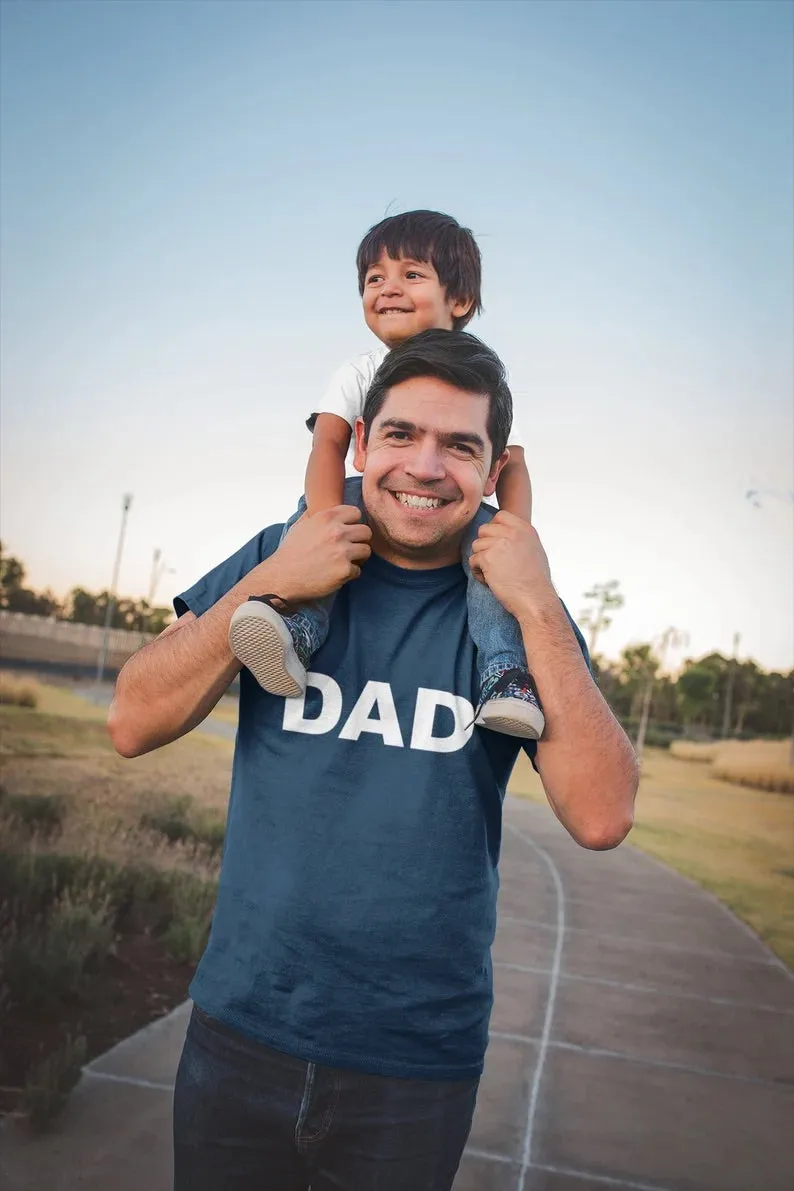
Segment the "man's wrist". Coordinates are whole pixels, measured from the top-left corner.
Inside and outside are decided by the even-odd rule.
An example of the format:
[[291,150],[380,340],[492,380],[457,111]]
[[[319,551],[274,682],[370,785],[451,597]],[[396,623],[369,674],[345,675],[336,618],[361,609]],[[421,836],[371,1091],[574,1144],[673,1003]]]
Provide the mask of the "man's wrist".
[[566,619],[559,596],[553,587],[549,584],[548,588],[528,594],[515,614],[515,618],[523,631],[535,631],[544,625],[551,626]]

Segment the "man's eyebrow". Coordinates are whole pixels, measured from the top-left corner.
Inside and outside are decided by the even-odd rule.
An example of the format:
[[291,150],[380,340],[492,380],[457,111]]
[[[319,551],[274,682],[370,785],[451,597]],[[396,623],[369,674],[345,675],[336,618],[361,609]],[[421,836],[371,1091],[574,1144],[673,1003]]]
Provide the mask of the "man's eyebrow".
[[[443,443],[460,442],[469,444],[484,452],[485,448],[485,442],[479,434],[469,431],[454,431],[437,434]],[[378,424],[377,431],[392,429],[408,433],[414,433],[424,431],[425,427],[420,427],[409,421],[393,418],[387,418]]]

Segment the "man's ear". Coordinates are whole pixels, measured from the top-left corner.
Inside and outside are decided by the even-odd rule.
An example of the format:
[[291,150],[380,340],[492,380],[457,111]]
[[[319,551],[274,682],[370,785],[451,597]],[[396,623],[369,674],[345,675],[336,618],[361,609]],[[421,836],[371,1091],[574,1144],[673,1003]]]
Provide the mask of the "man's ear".
[[356,470],[363,473],[365,465],[367,448],[365,423],[361,417],[357,417],[354,427],[355,444],[353,464]]
[[510,453],[509,449],[505,449],[501,456],[492,465],[484,487],[484,495],[490,497],[495,491],[497,482],[499,475],[504,467],[510,461]]

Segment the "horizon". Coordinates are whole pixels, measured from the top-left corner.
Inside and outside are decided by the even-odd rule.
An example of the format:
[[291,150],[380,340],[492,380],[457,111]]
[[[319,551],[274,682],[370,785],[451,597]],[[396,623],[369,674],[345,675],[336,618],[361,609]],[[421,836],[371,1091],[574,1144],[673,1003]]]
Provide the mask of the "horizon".
[[599,638],[600,653],[615,660],[627,644],[655,642],[671,623],[690,635],[668,664],[717,651],[730,658],[734,633],[742,634],[739,656],[777,673],[794,669],[794,111],[794,4],[772,0],[567,3],[461,2],[452,21],[439,3],[348,3],[92,3],[67,0],[0,9],[0,233],[3,321],[2,542],[25,566],[31,588],[109,587],[125,491],[133,494],[118,595],[145,597],[156,547],[174,573],[162,576],[155,603],[166,604],[266,525],[283,521],[298,503],[310,441],[302,422],[340,363],[376,345],[362,318],[353,262],[358,241],[384,214],[423,207],[447,211],[474,232],[482,252],[485,312],[469,326],[506,362],[535,495],[535,519],[560,594],[577,620],[592,584],[619,579],[626,603]]

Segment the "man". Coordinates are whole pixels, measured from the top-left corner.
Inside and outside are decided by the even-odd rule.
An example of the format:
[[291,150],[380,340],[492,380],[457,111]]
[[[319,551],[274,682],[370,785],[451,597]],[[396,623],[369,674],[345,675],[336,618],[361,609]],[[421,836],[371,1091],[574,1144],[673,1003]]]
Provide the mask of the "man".
[[[494,934],[502,799],[520,741],[474,726],[477,677],[459,549],[467,528],[504,467],[513,403],[496,354],[465,333],[430,330],[392,351],[378,370],[356,428],[356,460],[368,525],[350,505],[329,509],[298,523],[279,546],[280,526],[267,529],[176,601],[180,619],[125,665],[109,717],[115,748],[130,757],[174,740],[202,721],[240,669],[226,642],[230,618],[242,601],[265,592],[290,607],[337,592],[328,639],[316,655],[304,697],[285,699],[265,693],[245,670],[241,675],[240,715],[223,866],[210,940],[190,990],[195,1005],[177,1078],[175,1112],[175,1191],[373,1191],[449,1191],[470,1127],[486,1044],[492,993],[490,946]],[[615,847],[630,830],[638,768],[630,745],[592,682],[582,648],[551,582],[546,555],[532,526],[502,511],[479,531],[471,566],[518,622],[547,721],[543,739],[525,743],[556,814],[577,842],[590,849]]]

